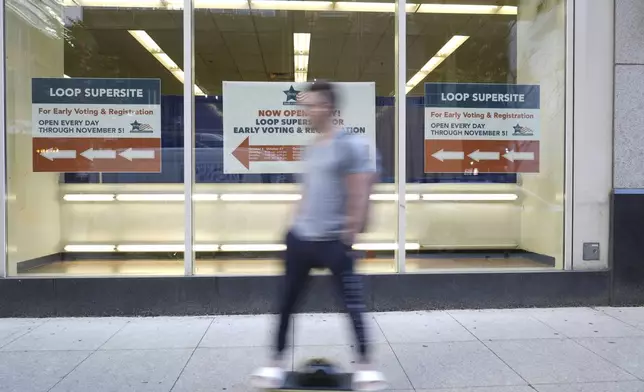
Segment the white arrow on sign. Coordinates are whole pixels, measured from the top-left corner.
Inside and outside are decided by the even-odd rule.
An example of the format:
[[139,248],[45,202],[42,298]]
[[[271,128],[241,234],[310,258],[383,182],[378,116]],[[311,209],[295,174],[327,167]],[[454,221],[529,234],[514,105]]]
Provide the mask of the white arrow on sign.
[[75,159],[76,157],[76,151],[74,150],[48,150],[41,152],[40,155],[49,160],[52,161],[55,159]]
[[442,162],[442,161],[447,160],[463,160],[464,158],[464,152],[450,151],[445,151],[442,149],[437,152],[431,155],[435,158]]
[[510,150],[510,151],[503,155],[504,158],[512,162],[516,161],[527,160],[534,160],[534,153],[532,152],[515,152],[514,150]]
[[116,150],[94,150],[93,148],[89,148],[89,149],[81,153],[80,155],[91,161],[95,159],[116,159]]
[[500,158],[500,153],[498,152],[482,152],[478,149],[467,156],[471,158],[471,159],[477,162],[481,161],[482,160],[499,160]]
[[155,155],[155,151],[152,149],[135,149],[129,148],[118,154],[127,160],[131,161],[134,159],[154,159]]

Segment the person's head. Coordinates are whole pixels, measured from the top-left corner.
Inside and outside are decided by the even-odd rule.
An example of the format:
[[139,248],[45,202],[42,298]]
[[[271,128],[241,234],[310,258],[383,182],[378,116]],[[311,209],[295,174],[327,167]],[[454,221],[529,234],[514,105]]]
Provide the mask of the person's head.
[[335,88],[332,84],[326,81],[316,81],[309,87],[304,104],[307,108],[309,117],[313,126],[314,127],[321,131],[329,130],[333,112],[336,107],[337,99]]

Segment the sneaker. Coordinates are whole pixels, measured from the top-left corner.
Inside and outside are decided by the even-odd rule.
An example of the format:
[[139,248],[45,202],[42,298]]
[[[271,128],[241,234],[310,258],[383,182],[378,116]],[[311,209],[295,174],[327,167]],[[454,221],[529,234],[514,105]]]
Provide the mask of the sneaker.
[[271,366],[273,367],[263,367],[257,370],[251,375],[250,380],[251,385],[256,388],[263,389],[277,389],[282,387],[284,383],[286,373],[284,369],[280,367]]
[[353,374],[352,381],[352,388],[357,391],[370,392],[376,391],[380,391],[386,389],[388,385],[384,376],[382,373],[374,370],[358,370]]

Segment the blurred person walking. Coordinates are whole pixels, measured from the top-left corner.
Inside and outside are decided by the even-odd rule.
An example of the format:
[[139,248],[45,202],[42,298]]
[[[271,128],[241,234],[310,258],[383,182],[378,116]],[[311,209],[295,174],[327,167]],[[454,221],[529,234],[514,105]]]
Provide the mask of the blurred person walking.
[[293,223],[286,237],[285,268],[285,289],[281,299],[279,325],[274,350],[273,363],[256,371],[250,378],[255,387],[268,389],[282,387],[286,372],[282,363],[288,328],[298,300],[309,282],[309,273],[312,268],[327,268],[332,272],[353,326],[358,354],[358,364],[353,375],[353,388],[357,390],[370,391],[386,388],[384,376],[372,368],[365,324],[362,277],[355,273],[355,261],[352,248],[356,235],[364,230],[368,217],[370,191],[378,176],[376,157],[371,156],[369,143],[361,136],[348,133],[343,129],[333,125],[333,117],[339,98],[333,84],[323,81],[315,81],[299,102],[306,107],[312,125],[317,133],[315,140],[306,149],[303,160],[304,172],[301,177],[302,198],[297,207]]

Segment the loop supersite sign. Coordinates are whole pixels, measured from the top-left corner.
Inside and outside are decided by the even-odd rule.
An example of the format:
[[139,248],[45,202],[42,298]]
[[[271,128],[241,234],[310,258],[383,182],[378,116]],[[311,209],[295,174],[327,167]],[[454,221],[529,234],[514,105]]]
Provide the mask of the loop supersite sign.
[[[305,169],[302,160],[305,147],[313,141],[317,132],[311,125],[306,111],[299,103],[306,94],[309,85],[305,83],[279,82],[232,82],[224,81],[223,86],[224,173],[300,173]],[[331,120],[334,126],[355,134],[362,135],[369,145],[371,156],[375,157],[376,144],[375,105],[375,82],[356,82],[354,83],[334,83],[339,97],[339,106],[333,111]]]
[[475,170],[480,173],[539,173],[540,125],[540,90],[539,85],[489,84],[425,83],[425,173],[470,173]]
[[32,118],[33,170],[37,172],[161,172],[161,88],[159,79],[96,79],[74,78],[33,78],[32,83]]

